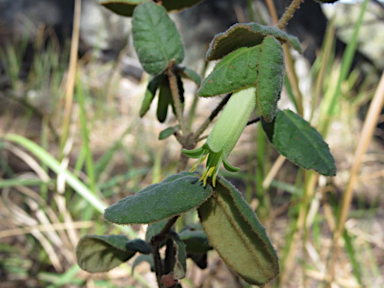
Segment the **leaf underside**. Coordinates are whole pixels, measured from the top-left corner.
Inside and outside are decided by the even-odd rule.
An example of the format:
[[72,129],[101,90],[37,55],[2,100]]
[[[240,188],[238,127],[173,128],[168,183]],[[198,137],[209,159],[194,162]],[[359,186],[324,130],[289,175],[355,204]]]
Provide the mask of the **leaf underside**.
[[222,177],[219,177],[216,187],[214,189],[214,194],[211,198],[198,208],[199,216],[203,227],[209,239],[210,243],[218,252],[225,262],[245,280],[251,284],[262,285],[268,282],[279,274],[279,267],[277,255],[263,227],[258,220],[256,215],[243,198],[238,190]]
[[125,235],[108,235],[104,236],[94,235],[85,235],[80,240],[77,246],[76,251],[77,261],[80,267],[84,270],[91,273],[104,272],[108,271],[116,267],[130,259],[137,251],[126,250],[126,244],[130,241]]

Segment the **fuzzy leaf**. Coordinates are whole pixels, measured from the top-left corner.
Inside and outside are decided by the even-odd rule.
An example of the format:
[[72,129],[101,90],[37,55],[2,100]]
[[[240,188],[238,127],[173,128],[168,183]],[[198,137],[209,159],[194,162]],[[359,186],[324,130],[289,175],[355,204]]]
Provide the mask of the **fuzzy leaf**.
[[262,25],[255,23],[239,23],[232,26],[225,32],[217,34],[211,42],[206,57],[208,61],[217,60],[237,49],[243,47],[249,47],[261,44],[264,38],[269,35],[273,36],[282,43],[288,43],[295,49],[301,53],[301,49],[299,41],[295,36],[289,35],[285,32],[277,28]]
[[177,67],[176,68],[176,73],[180,76],[191,80],[194,82],[195,82],[199,87],[201,83],[201,79],[200,75],[193,70],[189,68],[185,67],[181,67],[179,66]]
[[257,90],[256,88],[257,104],[258,108],[262,114],[266,122],[271,122],[275,117],[277,109],[277,103],[280,98],[281,91],[283,86],[285,72],[284,55],[283,49],[280,43],[273,36],[266,36],[260,46],[261,50],[258,63]]
[[181,279],[185,277],[186,271],[186,261],[187,257],[186,250],[186,246],[176,233],[173,236],[174,245],[176,249],[176,259],[174,269],[174,279]]
[[187,229],[183,230],[179,233],[180,240],[181,238],[186,245],[186,249],[187,253],[204,253],[212,249],[207,236],[203,231]]
[[169,86],[169,82],[164,80],[160,86],[160,89],[158,97],[157,116],[159,122],[162,123],[166,120],[168,110],[168,106],[172,104],[173,100],[172,97],[172,93]]
[[148,226],[145,239],[146,242],[150,242],[153,236],[161,232],[165,225],[168,221],[167,219],[161,221],[153,223],[149,225]]
[[231,92],[252,86],[255,86],[257,82],[257,70],[260,53],[260,46],[255,46],[253,47],[243,47],[236,50],[227,55],[216,65],[214,69],[203,82],[197,94],[204,97],[217,95]]
[[167,178],[160,183],[151,185],[142,190],[135,195],[126,197],[115,204],[106,209],[104,215],[105,219],[111,222],[119,224],[139,224],[156,222],[188,211],[201,205],[212,193],[212,188],[203,186],[196,174],[187,172],[183,172]]
[[104,236],[94,235],[86,235],[82,237],[77,245],[76,251],[77,261],[80,267],[84,270],[91,273],[104,272],[108,271],[116,267],[130,259],[137,251],[128,250],[126,246],[129,241],[127,237],[123,235],[108,235]]
[[126,247],[127,250],[135,251],[144,254],[150,254],[152,251],[152,246],[148,244],[148,243],[141,239],[134,239],[127,242]]
[[183,43],[174,23],[169,17],[165,8],[152,2],[145,2],[135,8],[133,15],[132,26],[133,39],[136,52],[145,71],[150,74],[156,75],[161,73],[166,69],[173,59],[175,60],[175,64],[180,64],[184,57]]
[[203,269],[207,268],[207,253],[199,253],[195,254],[191,253],[192,254],[188,254],[188,257],[192,259],[195,264],[201,269]]
[[117,14],[122,16],[131,17],[133,13],[134,8],[139,4],[150,1],[148,0],[101,0],[100,3],[102,5],[113,12]]
[[154,269],[154,265],[153,256],[151,255],[140,255],[136,257],[132,265],[132,269],[131,274],[135,273],[134,272],[135,267],[142,262],[148,262],[150,264],[151,270],[152,272],[156,271]]
[[294,163],[306,169],[311,169],[315,170],[321,174],[327,176],[336,176],[336,169],[333,157],[330,152],[327,144],[323,139],[320,133],[301,117],[290,110],[278,110],[277,114],[273,122],[269,123],[262,121],[262,126],[272,144],[273,144],[279,153],[286,157]]
[[152,78],[148,84],[142,104],[140,111],[140,117],[143,117],[149,109],[152,102],[156,94],[156,92],[165,75],[163,73]]
[[203,0],[162,0],[162,4],[167,10],[168,11],[178,11],[192,6],[202,1]]
[[251,284],[262,285],[268,282],[279,274],[279,270],[278,257],[263,227],[258,220],[256,215],[243,198],[238,190],[222,177],[219,177],[218,182],[214,190],[214,194],[211,198],[198,208],[199,216],[203,227],[209,239],[210,243],[217,251],[224,261],[246,281]]
[[[99,3],[109,9],[115,13],[122,16],[131,17],[134,9],[137,5],[142,3],[152,1],[150,0],[103,0]],[[181,10],[185,8],[190,7],[203,0],[163,0],[161,4],[165,7],[167,11],[174,11]]]
[[180,128],[180,126],[179,125],[175,125],[177,126],[169,127],[160,132],[159,136],[159,140],[163,140],[169,137],[175,133],[175,131],[179,130]]

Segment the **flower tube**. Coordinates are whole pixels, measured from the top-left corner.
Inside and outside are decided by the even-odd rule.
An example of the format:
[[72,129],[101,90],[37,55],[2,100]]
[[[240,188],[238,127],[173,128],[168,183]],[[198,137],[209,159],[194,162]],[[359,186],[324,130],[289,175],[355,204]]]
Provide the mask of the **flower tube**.
[[256,105],[256,87],[251,87],[239,91],[233,94],[226,105],[222,113],[212,129],[205,144],[201,147],[193,150],[183,150],[184,154],[191,158],[198,158],[197,162],[192,167],[190,171],[193,172],[197,167],[201,163],[207,158],[206,168],[200,180],[206,186],[208,177],[212,177],[212,183],[215,188],[216,183],[216,179],[221,163],[223,163],[225,169],[231,172],[238,172],[240,169],[231,165],[227,160],[227,158],[237,142],[249,119]]

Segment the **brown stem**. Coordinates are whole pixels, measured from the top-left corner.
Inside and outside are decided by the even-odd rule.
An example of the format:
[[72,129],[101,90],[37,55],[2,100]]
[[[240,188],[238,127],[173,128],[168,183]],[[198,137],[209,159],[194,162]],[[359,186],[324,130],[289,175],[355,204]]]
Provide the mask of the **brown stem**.
[[287,24],[289,20],[293,17],[294,12],[298,9],[300,5],[304,0],[293,0],[290,5],[286,10],[282,17],[280,19],[278,23],[278,27],[279,29],[283,29]]

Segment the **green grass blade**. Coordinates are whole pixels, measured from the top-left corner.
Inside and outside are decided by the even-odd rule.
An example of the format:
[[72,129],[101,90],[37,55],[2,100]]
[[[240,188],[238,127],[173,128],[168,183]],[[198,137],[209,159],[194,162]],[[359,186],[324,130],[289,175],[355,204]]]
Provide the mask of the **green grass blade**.
[[334,94],[328,107],[327,114],[328,118],[323,124],[320,130],[323,135],[326,135],[330,124],[330,120],[334,114],[339,100],[341,95],[341,88],[342,84],[346,79],[349,73],[355,53],[357,45],[358,35],[363,22],[363,18],[369,2],[369,0],[365,0],[361,5],[360,12],[358,19],[355,24],[353,34],[346,48],[342,61],[341,69],[339,77]]
[[94,195],[90,189],[69,171],[61,167],[60,163],[55,158],[42,148],[38,145],[30,140],[22,136],[14,134],[6,134],[3,138],[7,140],[18,144],[22,146],[31,152],[52,170],[57,174],[62,174],[64,175],[69,186],[70,186],[97,210],[102,214],[107,207],[107,206],[101,199]]
[[85,162],[87,174],[89,181],[89,185],[91,190],[95,195],[96,191],[96,183],[95,176],[94,165],[92,157],[92,153],[89,141],[89,132],[87,126],[87,121],[83,89],[81,81],[78,74],[76,81],[76,84],[78,100],[80,108],[80,116],[81,128],[84,146],[83,146],[86,150],[86,155]]

